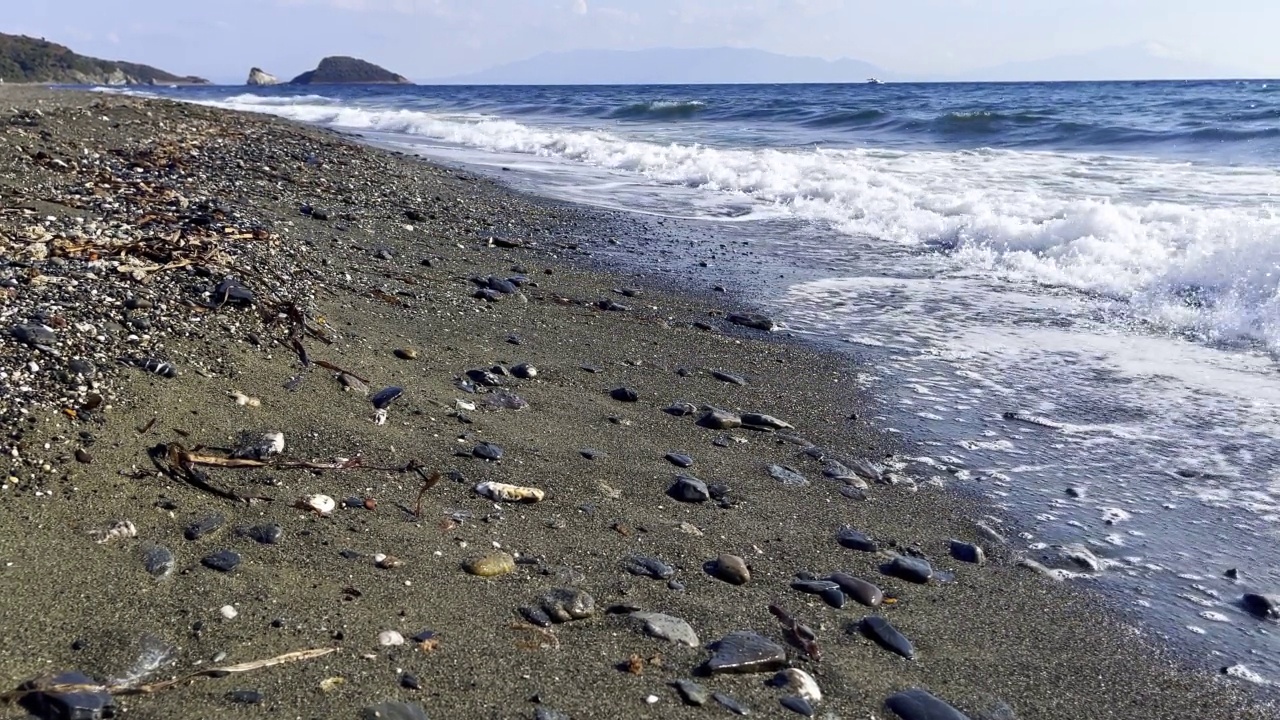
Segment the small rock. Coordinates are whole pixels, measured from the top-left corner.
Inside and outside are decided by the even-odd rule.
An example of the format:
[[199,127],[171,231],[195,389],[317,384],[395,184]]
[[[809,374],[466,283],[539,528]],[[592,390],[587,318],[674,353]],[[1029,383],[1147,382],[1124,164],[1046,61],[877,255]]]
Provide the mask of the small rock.
[[393,352],[396,357],[405,360],[415,360],[418,356],[417,350],[410,348],[396,348]]
[[218,529],[224,524],[225,520],[223,516],[215,514],[201,518],[187,527],[184,531],[184,536],[187,540],[192,541],[198,540],[212,533]]
[[686,454],[671,452],[665,455],[665,459],[680,468],[689,468],[695,463],[692,457]]
[[91,464],[94,458],[90,453],[82,448],[78,448],[74,454],[77,461],[83,464]]
[[707,563],[706,570],[710,575],[733,585],[744,585],[750,580],[750,571],[744,560],[739,556],[728,554],[722,554],[714,560]]
[[741,427],[742,421],[738,415],[722,409],[713,408],[708,410],[701,416],[697,422],[700,426],[712,429],[732,429]]
[[273,545],[279,542],[283,534],[283,527],[274,523],[269,523],[251,527],[244,533],[249,537],[259,543]]
[[308,510],[322,516],[328,516],[336,509],[337,505],[336,501],[331,497],[321,494],[315,494],[300,498],[294,505],[300,509]]
[[18,689],[32,692],[23,699],[23,706],[29,709],[40,708],[39,717],[79,720],[93,720],[115,717],[117,708],[113,697],[106,691],[86,690],[75,692],[49,692],[37,690],[40,685],[55,686],[61,685],[99,687],[101,684],[80,672],[71,671],[58,673],[39,684],[33,681],[24,684]]
[[471,574],[482,577],[492,577],[512,572],[515,568],[515,559],[511,554],[504,552],[495,552],[484,556],[470,559],[464,563],[464,569]]
[[710,493],[706,484],[700,479],[690,476],[681,475],[676,477],[675,483],[667,490],[667,495],[676,500],[684,502],[704,502],[710,498]]
[[630,617],[644,622],[644,629],[647,634],[661,639],[686,645],[690,647],[698,647],[700,643],[696,633],[686,621],[666,614],[650,612],[635,612]]
[[739,701],[723,693],[715,692],[712,696],[715,701],[735,714],[743,716],[750,715],[750,709]]
[[822,696],[820,688],[814,678],[804,670],[795,668],[789,668],[779,672],[770,683],[775,686],[788,689],[798,696],[804,698],[813,703],[821,702]]
[[981,564],[985,562],[985,554],[982,548],[976,545],[955,540],[950,540],[950,550],[952,557],[963,562]]
[[420,681],[415,674],[405,672],[400,675],[400,686],[409,690],[420,690],[422,686]]
[[702,686],[690,680],[685,679],[681,679],[673,682],[672,684],[676,689],[687,704],[693,706],[702,706],[706,704],[709,699],[709,695],[706,689]]
[[663,409],[663,412],[678,417],[682,417],[694,414],[698,411],[697,407],[691,403],[677,402]]
[[53,345],[57,343],[57,338],[53,329],[47,326],[38,324],[21,324],[11,327],[10,334],[18,341],[30,345]]
[[875,585],[859,578],[838,572],[830,575],[827,579],[838,584],[846,595],[860,604],[870,607],[877,607],[881,605],[884,597],[882,590]]
[[360,720],[428,720],[425,712],[420,706],[396,701],[388,701],[377,705],[365,707],[361,712]]
[[380,390],[369,399],[375,408],[381,410],[388,408],[392,402],[400,396],[403,392],[403,388],[394,386],[390,386]]
[[746,379],[741,376],[716,370],[711,370],[711,375],[716,379],[728,383],[743,386],[747,384]]
[[541,706],[535,709],[534,716],[534,720],[573,720],[568,714],[542,706]]
[[539,627],[549,627],[553,624],[553,620],[545,611],[540,608],[527,606],[519,608],[518,612],[529,622]]
[[241,559],[240,555],[230,550],[223,550],[202,558],[201,563],[207,567],[216,571],[226,573],[233,571],[241,563]]
[[933,576],[933,570],[930,564],[924,559],[910,556],[898,555],[889,563],[882,568],[885,573],[911,582],[922,584],[927,583]]
[[613,389],[609,395],[614,399],[621,402],[636,402],[639,398],[639,393],[635,390],[626,386]]
[[513,376],[520,379],[532,379],[538,375],[538,369],[534,366],[528,363],[516,364],[511,370]]
[[500,376],[489,370],[483,369],[475,369],[467,371],[466,376],[475,383],[488,387],[500,387],[506,385],[506,381]]
[[676,573],[675,568],[656,558],[644,556],[634,555],[628,557],[624,562],[623,567],[629,574],[661,580],[670,580]]
[[727,320],[733,324],[754,329],[770,332],[777,328],[776,323],[771,319],[763,315],[752,313],[735,313],[728,315]]
[[863,619],[859,625],[859,629],[868,637],[887,649],[908,659],[915,659],[915,651],[910,641],[882,617],[873,615]]
[[801,487],[809,485],[809,481],[801,474],[792,468],[786,466],[774,465],[769,465],[768,470],[770,476],[779,481],[784,485],[790,487]]
[[1244,609],[1257,617],[1265,619],[1280,620],[1280,594],[1245,593],[1241,599],[1241,604]]
[[238,610],[232,605],[225,605],[220,608],[219,613],[222,618],[229,621],[235,619],[239,614]]
[[796,579],[790,584],[793,589],[806,593],[819,595],[826,603],[835,608],[842,608],[845,603],[845,596],[839,584],[832,581],[811,579]]
[[741,416],[742,425],[752,428],[777,430],[788,429],[794,429],[793,425],[770,415],[755,413],[746,413]]
[[540,607],[553,622],[560,623],[589,618],[595,614],[595,608],[594,599],[587,592],[574,588],[560,588],[551,591],[540,599]]
[[910,689],[891,696],[886,700],[886,706],[903,720],[969,720],[968,717],[950,705],[922,689]]
[[502,448],[495,444],[487,442],[482,442],[474,447],[472,451],[473,456],[488,461],[496,461],[501,459],[504,455]]
[[596,460],[605,457],[605,453],[591,448],[584,448],[578,452],[584,458],[590,460]]
[[754,673],[778,670],[787,663],[786,652],[784,648],[753,632],[739,631],[725,636],[712,645],[713,655],[706,663],[706,669],[710,674],[733,673]]
[[785,708],[805,717],[815,717],[816,711],[811,702],[807,699],[803,697],[795,695],[789,695],[780,699],[780,704]]
[[879,548],[876,542],[866,534],[847,526],[839,529],[837,533],[837,540],[840,545],[849,549],[871,553],[877,552]]
[[400,632],[393,630],[387,630],[380,632],[377,639],[380,646],[388,647],[404,645],[406,641]]
[[176,564],[175,556],[168,548],[161,546],[156,546],[145,551],[143,558],[144,569],[152,576],[158,578],[163,578],[172,572]]
[[253,705],[260,704],[264,701],[264,697],[262,693],[254,690],[235,690],[227,693],[226,697],[227,701],[236,704],[249,704]]

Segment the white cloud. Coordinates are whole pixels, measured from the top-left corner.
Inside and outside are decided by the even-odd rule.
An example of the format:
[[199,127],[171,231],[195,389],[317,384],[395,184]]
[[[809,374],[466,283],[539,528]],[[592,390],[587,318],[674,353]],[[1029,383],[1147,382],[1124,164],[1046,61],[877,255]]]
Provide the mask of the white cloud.
[[588,10],[587,0],[574,0],[572,7],[573,12],[579,15],[583,15],[587,14]]

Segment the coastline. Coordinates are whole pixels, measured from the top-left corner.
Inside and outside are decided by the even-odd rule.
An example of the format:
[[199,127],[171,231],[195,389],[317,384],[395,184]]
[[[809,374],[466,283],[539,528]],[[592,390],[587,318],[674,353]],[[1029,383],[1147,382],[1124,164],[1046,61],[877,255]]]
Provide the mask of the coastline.
[[[181,373],[173,380],[115,367],[88,466],[71,460],[85,426],[45,409],[23,436],[23,467],[51,465],[47,479],[4,491],[0,589],[8,600],[0,672],[8,686],[50,670],[77,669],[98,677],[124,672],[144,631],[178,646],[178,668],[263,658],[305,647],[340,647],[323,659],[190,684],[120,703],[147,717],[186,717],[211,706],[230,717],[259,711],[227,703],[227,692],[252,687],[274,709],[315,716],[348,716],[388,698],[416,702],[436,716],[531,717],[541,702],[572,717],[664,717],[688,711],[667,683],[690,676],[710,653],[645,637],[630,619],[603,610],[624,603],[684,618],[704,643],[746,629],[786,644],[767,607],[775,601],[818,630],[822,662],[795,659],[824,689],[819,715],[890,717],[884,698],[910,687],[926,687],[977,719],[1010,707],[1016,717],[1266,718],[1245,689],[1206,677],[1173,661],[1084,590],[1038,578],[975,528],[981,506],[929,487],[872,484],[863,502],[846,497],[802,447],[772,434],[706,430],[661,411],[675,400],[767,413],[796,424],[796,434],[843,457],[875,459],[884,451],[873,428],[860,421],[857,372],[845,359],[733,327],[711,298],[650,289],[634,298],[613,291],[634,280],[583,268],[593,213],[527,199],[482,179],[281,121],[174,103],[4,87],[0,96],[19,110],[40,102],[49,118],[23,138],[23,148],[47,147],[55,158],[165,134],[209,151],[177,181],[214,196],[280,238],[235,258],[275,258],[274,271],[296,266],[290,277],[243,277],[260,296],[273,289],[313,305],[335,341],[303,340],[312,355],[405,392],[378,427],[367,397],[343,390],[323,368],[302,369],[281,328],[244,309],[195,310],[170,299],[165,311],[199,318],[198,331],[176,319],[161,348]],[[425,495],[422,519],[411,515],[420,482],[409,472],[210,470],[218,485],[275,500],[254,505],[232,503],[154,473],[146,450],[161,441],[224,446],[243,430],[284,432],[290,460],[359,456],[387,468],[413,460],[467,479],[446,478]],[[795,572],[839,570],[867,578],[900,599],[879,611],[915,643],[917,660],[899,659],[848,628],[870,612],[851,602],[839,611],[787,587]],[[520,362],[537,365],[538,378],[513,383],[529,409],[456,412],[455,399],[484,401],[453,386],[465,370]],[[885,555],[842,549],[834,535],[847,522],[891,547],[916,547],[956,581],[918,586],[879,573]],[[515,614],[546,591],[569,584],[595,597],[597,617],[555,627],[552,641]],[[662,495],[678,470],[662,457],[673,450],[693,455],[692,475],[731,486],[729,507],[679,504]],[[769,716],[786,716],[767,674],[697,679]],[[496,507],[470,490],[486,479],[538,486],[550,494],[542,504]],[[515,572],[491,580],[468,576],[459,565],[495,543],[520,555]],[[377,499],[377,510],[341,509],[325,520],[290,508],[295,498],[314,493]],[[471,276],[525,274],[537,284],[493,303],[475,299]],[[674,564],[683,592],[622,570],[632,553]],[[750,562],[752,581],[735,587],[704,574],[703,563],[725,552]],[[162,544],[178,557],[172,577],[157,582],[139,560],[146,544]],[[377,634],[393,629],[408,637],[429,626],[440,635],[438,648],[378,647]],[[123,518],[135,523],[139,537],[98,545],[88,533]],[[223,575],[199,566],[201,557],[226,547],[243,555],[243,565]],[[973,567],[948,556],[950,538],[984,545],[988,563]],[[234,531],[271,520],[285,529],[279,545],[260,545]],[[482,440],[506,449],[498,464],[454,455]],[[254,151],[283,139],[289,146],[265,171],[250,164]],[[183,539],[185,527],[216,513],[224,526],[197,541]],[[810,483],[789,488],[765,472],[770,464],[791,465]],[[624,384],[639,390],[639,402],[618,403],[607,392]],[[649,663],[641,676],[616,669],[635,653]],[[238,407],[227,392],[260,397],[261,407]],[[374,567],[375,552],[397,556],[403,567]],[[715,380],[712,369],[745,376],[745,386]],[[400,687],[400,670],[416,673],[422,690]],[[3,358],[31,352],[6,337]],[[494,237],[530,242],[530,247],[500,247]],[[419,350],[416,361],[391,355],[404,346]],[[297,374],[305,377],[296,393],[280,386]],[[42,291],[21,285],[11,304]],[[319,685],[332,676],[345,681],[328,694]],[[218,609],[229,603],[240,614],[223,621]],[[600,310],[600,300],[628,306],[626,311]],[[298,213],[309,202],[329,219]],[[246,134],[229,141],[209,129]],[[66,212],[46,202],[39,215]]]

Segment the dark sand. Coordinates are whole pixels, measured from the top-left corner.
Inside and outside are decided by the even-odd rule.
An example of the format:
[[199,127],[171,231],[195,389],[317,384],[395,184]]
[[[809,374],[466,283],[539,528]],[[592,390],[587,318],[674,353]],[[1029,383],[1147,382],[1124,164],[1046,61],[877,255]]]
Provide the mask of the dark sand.
[[[163,346],[181,374],[171,381],[128,368],[108,368],[112,393],[87,466],[70,460],[85,427],[46,407],[28,427],[0,504],[0,681],[6,688],[43,673],[76,668],[101,679],[125,671],[146,633],[176,645],[176,663],[153,676],[160,680],[213,664],[243,662],[306,648],[337,647],[327,658],[216,679],[202,678],[149,696],[120,698],[127,718],[356,717],[360,708],[389,699],[420,703],[431,717],[533,718],[538,701],[573,718],[666,718],[727,712],[685,706],[668,683],[692,676],[709,652],[646,637],[625,617],[604,615],[603,608],[624,603],[687,619],[705,644],[735,630],[754,630],[782,644],[785,635],[766,607],[776,601],[817,630],[822,662],[792,657],[822,685],[818,717],[889,718],[885,697],[909,687],[925,687],[975,718],[1274,718],[1240,687],[1162,655],[1140,631],[1108,614],[1095,597],[1030,572],[973,526],[986,512],[938,489],[872,484],[865,501],[850,500],[795,443],[749,430],[711,431],[661,411],[675,400],[769,413],[794,423],[798,435],[845,457],[876,459],[874,428],[849,418],[863,407],[849,361],[731,327],[706,300],[652,290],[635,299],[613,293],[628,280],[595,273],[556,240],[590,232],[591,215],[515,195],[486,181],[278,121],[156,102],[3,88],[3,107],[44,107],[53,137],[0,145],[4,188],[24,187],[24,153],[40,142],[105,149],[147,136],[178,115],[254,129],[255,141],[305,148],[290,161],[272,160],[275,180],[230,161],[205,165],[192,183],[220,182],[224,201],[269,224],[297,278],[315,277],[315,309],[338,334],[332,345],[306,339],[309,354],[405,391],[379,427],[367,397],[343,390],[328,369],[302,369],[281,328],[264,328],[250,309],[200,313],[196,331],[175,332]],[[420,483],[416,474],[385,471],[209,470],[214,483],[273,503],[233,503],[155,472],[146,450],[163,441],[225,448],[241,430],[284,432],[287,459],[361,458],[390,467],[412,460],[458,474],[426,492],[421,519],[411,516]],[[795,572],[849,572],[877,583],[899,601],[878,611],[915,643],[918,659],[906,661],[848,630],[869,612],[852,602],[839,611],[788,587]],[[521,362],[535,363],[540,375],[512,388],[531,405],[524,411],[467,411],[471,425],[455,417],[454,400],[484,401],[453,386],[465,370]],[[840,525],[851,524],[888,545],[917,548],[957,580],[919,587],[878,573],[883,556],[842,549],[834,540]],[[538,632],[515,613],[547,590],[572,584],[596,600],[598,616]],[[677,470],[662,457],[671,450],[693,455],[692,475],[731,486],[734,506],[678,504],[663,495]],[[697,679],[749,705],[758,717],[791,717],[765,674]],[[470,275],[508,274],[519,264],[538,285],[496,304],[474,299]],[[473,494],[472,485],[490,479],[543,488],[544,503],[498,506]],[[469,576],[459,565],[497,544],[528,562],[495,580]],[[291,507],[309,493],[377,498],[377,510],[343,509],[323,519]],[[675,564],[684,591],[622,571],[622,561],[637,552]],[[752,565],[752,581],[738,588],[710,578],[701,565],[723,552],[741,555]],[[158,543],[178,556],[173,576],[158,581],[142,570],[143,549]],[[378,633],[396,629],[408,637],[428,627],[438,633],[438,648],[378,647]],[[950,538],[982,543],[991,558],[981,567],[949,558]],[[122,518],[136,523],[139,537],[98,545],[90,533]],[[279,545],[259,545],[234,530],[270,520],[285,528]],[[199,559],[226,547],[241,553],[244,563],[229,575],[203,568]],[[195,542],[182,538],[188,523],[215,512],[227,517],[224,528]],[[786,487],[766,474],[770,463],[791,465],[810,479],[808,487]],[[456,456],[483,440],[506,451],[498,464]],[[225,697],[238,688],[261,691],[261,706],[233,705]],[[490,235],[531,239],[537,249],[492,248]],[[619,669],[633,654],[661,659],[637,676]],[[249,276],[244,281],[262,295],[293,280]],[[351,219],[314,220],[297,211],[307,202]],[[639,390],[639,402],[619,403],[607,394],[622,384]],[[707,368],[744,375],[745,387],[714,380]],[[262,398],[258,409],[235,405],[232,390]],[[608,313],[589,305],[607,297],[632,308]],[[402,568],[375,568],[375,552],[399,557]],[[95,115],[128,121],[105,132],[90,123]],[[409,223],[404,208],[435,212],[435,220]],[[422,690],[400,688],[402,670],[418,676]],[[307,377],[295,393],[281,385],[297,373]],[[402,346],[419,350],[417,361],[392,356]],[[240,615],[224,621],[218,609],[230,603]],[[593,461],[578,453],[586,447],[605,453]],[[323,680],[344,679],[326,693]]]

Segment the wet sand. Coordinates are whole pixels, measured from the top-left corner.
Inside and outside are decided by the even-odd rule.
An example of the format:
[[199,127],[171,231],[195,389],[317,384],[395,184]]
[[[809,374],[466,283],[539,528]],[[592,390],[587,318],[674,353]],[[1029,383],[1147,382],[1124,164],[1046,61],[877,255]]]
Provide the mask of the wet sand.
[[[200,678],[148,696],[118,698],[128,717],[358,717],[360,709],[389,699],[420,704],[431,717],[532,718],[540,707],[576,718],[667,718],[726,710],[686,706],[669,683],[685,677],[736,698],[762,717],[788,717],[769,673],[697,677],[710,651],[646,637],[619,607],[660,611],[687,620],[704,646],[731,632],[749,629],[789,648],[791,664],[810,672],[824,691],[817,717],[893,717],[884,700],[894,692],[922,686],[974,718],[1273,718],[1245,688],[1171,658],[1087,592],[1034,574],[976,528],[985,509],[928,485],[872,483],[862,499],[850,498],[796,438],[841,457],[875,461],[893,450],[865,420],[856,367],[834,356],[729,324],[712,299],[648,288],[635,298],[614,291],[635,281],[589,269],[593,214],[516,195],[488,181],[275,120],[160,102],[3,87],[3,107],[40,107],[49,121],[1,147],[5,208],[31,202],[11,192],[28,185],[30,149],[39,144],[104,151],[163,134],[210,150],[183,180],[271,230],[280,240],[206,266],[215,281],[233,268],[257,297],[293,296],[332,342],[305,335],[307,355],[367,378],[371,388],[404,387],[379,426],[368,396],[343,389],[330,369],[303,366],[288,339],[289,326],[251,308],[197,308],[159,297],[155,314],[173,316],[156,351],[179,370],[172,380],[125,366],[102,367],[102,423],[72,420],[57,407],[30,408],[33,420],[5,418],[23,432],[0,501],[1,682],[8,687],[44,673],[75,669],[103,679],[126,671],[146,634],[174,646],[174,660],[150,679],[311,648],[337,648],[319,659],[218,678]],[[284,432],[286,461],[360,457],[367,467],[400,468],[411,460],[447,475],[419,498],[421,475],[397,470],[207,469],[212,484],[258,502],[231,501],[156,471],[147,450],[169,442],[217,456],[242,432]],[[801,571],[859,575],[897,600],[874,611],[851,601],[839,610],[788,586]],[[774,415],[796,426],[794,433],[707,429],[662,410],[676,401]],[[528,409],[485,410],[490,393],[470,394],[455,386],[468,370],[523,362],[539,368],[534,380],[505,379]],[[577,587],[595,598],[595,616],[538,630],[517,612],[551,589]],[[956,579],[919,585],[887,576],[878,569],[893,553],[910,549]],[[852,629],[872,613],[882,615],[915,644],[914,661],[889,653]],[[679,503],[664,494],[678,472],[729,486],[728,502]],[[816,630],[820,662],[789,645],[768,604],[777,603]],[[477,496],[472,486],[491,480],[541,488],[547,499],[537,504],[498,504]],[[682,591],[623,570],[629,555],[654,556],[675,567]],[[514,572],[490,579],[469,575],[461,564],[500,547],[518,558]],[[704,573],[704,563],[726,552],[743,557],[752,569],[748,584],[733,586]],[[525,275],[533,282],[494,303],[476,298],[473,277]],[[158,580],[144,571],[143,554],[158,545],[177,557],[173,574]],[[843,524],[875,537],[881,552],[849,551],[835,541]],[[327,518],[293,507],[296,499],[316,492],[336,498],[341,507]],[[135,523],[138,537],[98,544],[92,533],[121,519]],[[950,557],[950,539],[979,543],[989,559],[977,566]],[[284,529],[278,545],[259,544],[236,529],[272,522]],[[229,574],[202,567],[201,558],[228,548],[244,558]],[[381,648],[378,633],[393,629],[408,638],[430,628],[434,642]],[[221,528],[193,542],[183,536],[190,523],[217,513]],[[766,471],[773,463],[798,470],[809,485],[785,486]],[[480,441],[502,446],[497,463],[465,456]],[[34,351],[4,338],[6,367]],[[287,149],[263,170],[253,161],[265,146]],[[250,135],[216,142],[206,129],[223,125]],[[693,456],[694,466],[681,471],[663,457],[672,450]],[[235,689],[261,692],[258,706],[230,702]],[[608,393],[623,385],[639,392],[637,402],[619,402]],[[743,376],[745,386],[716,380],[711,369]],[[232,391],[260,398],[260,407],[237,406]],[[399,568],[378,568],[378,552],[401,559]],[[43,201],[40,217],[74,211]],[[114,314],[114,305],[90,305],[80,312]],[[416,348],[414,361],[393,356],[396,348]],[[402,687],[402,673],[416,675],[420,689]],[[625,667],[633,655],[644,661],[640,675]],[[77,448],[92,453],[91,465],[74,461]],[[21,307],[25,285],[7,307]],[[628,307],[600,310],[602,299]]]

